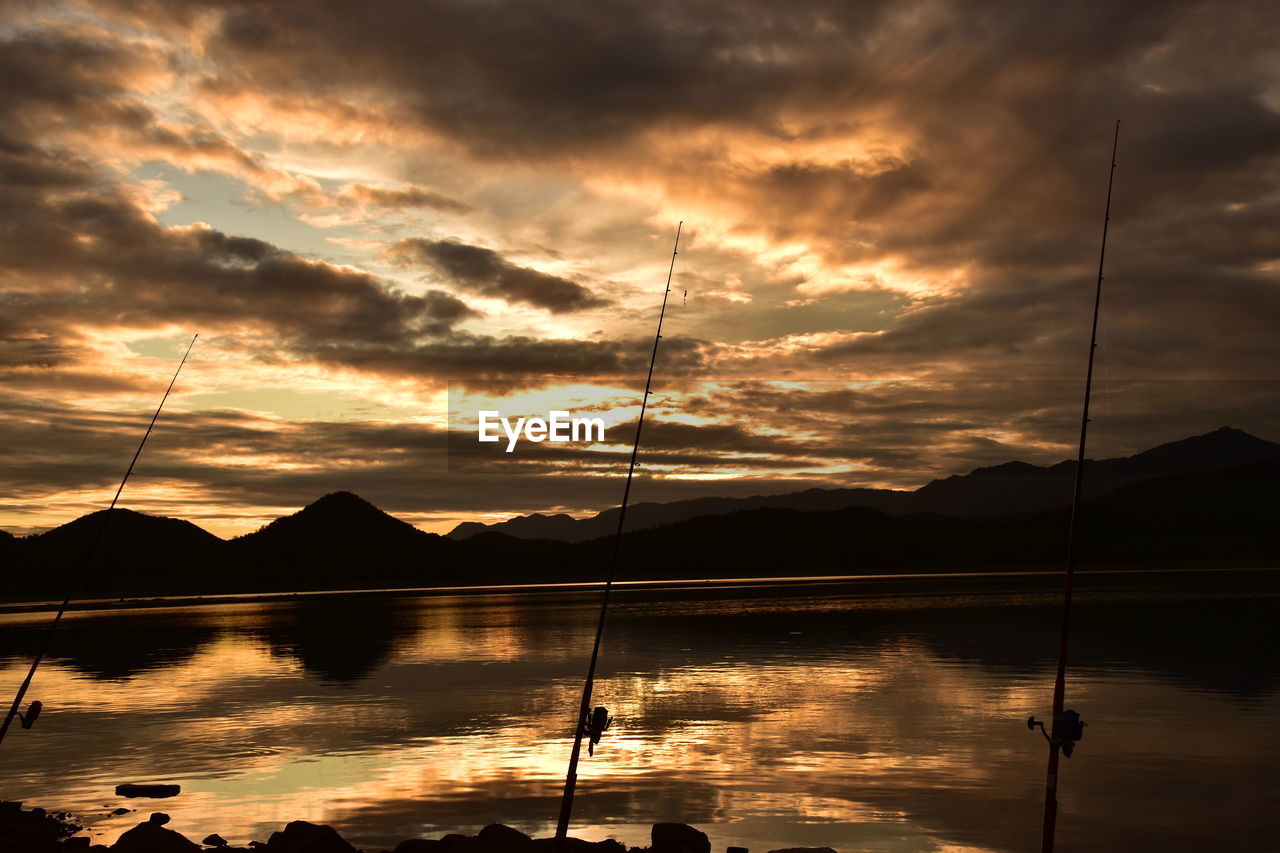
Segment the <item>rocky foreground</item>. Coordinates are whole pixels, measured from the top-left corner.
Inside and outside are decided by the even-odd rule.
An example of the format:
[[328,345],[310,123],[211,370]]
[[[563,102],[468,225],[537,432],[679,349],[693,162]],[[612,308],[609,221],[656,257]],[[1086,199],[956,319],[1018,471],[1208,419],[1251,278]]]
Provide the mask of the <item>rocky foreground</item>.
[[[382,853],[552,853],[557,849],[553,838],[534,839],[520,831],[501,824],[489,824],[475,836],[449,834],[439,839],[411,839],[400,842],[393,850],[362,851],[343,839],[332,827],[298,820],[271,834],[266,842],[252,841],[247,848],[233,847],[217,834],[209,835],[198,844],[166,826],[168,815],[156,812],[146,821],[123,833],[112,846],[93,845],[88,837],[75,834],[83,828],[73,822],[71,815],[35,808],[24,810],[18,802],[0,802],[0,851],[7,853],[178,853]],[[678,823],[659,823],[652,826],[650,847],[629,847],[613,839],[594,842],[570,837],[562,853],[712,853],[708,835],[690,826]],[[836,853],[829,848],[790,848],[767,853]],[[725,853],[750,853],[746,848],[729,847]]]

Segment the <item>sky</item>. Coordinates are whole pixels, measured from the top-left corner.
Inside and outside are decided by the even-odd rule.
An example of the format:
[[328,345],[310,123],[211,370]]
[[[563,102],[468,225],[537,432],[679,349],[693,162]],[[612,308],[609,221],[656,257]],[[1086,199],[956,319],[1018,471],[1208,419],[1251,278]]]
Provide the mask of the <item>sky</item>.
[[[677,230],[683,224],[633,499],[657,500],[851,486],[906,488],[1009,459],[1048,464],[1073,455],[1115,120],[1121,119],[1090,456],[1117,456],[1226,425],[1280,440],[1275,326],[1280,314],[1280,47],[1280,7],[1268,2],[686,2],[389,0],[375,4],[118,0],[0,3],[0,528],[18,534],[48,529],[107,504],[192,334],[200,336],[122,499],[124,507],[188,519],[221,536],[240,535],[335,490],[350,490],[428,531],[531,512],[590,513],[616,504]],[[471,441],[463,404],[525,415],[567,407],[608,421],[607,441],[488,453]]]

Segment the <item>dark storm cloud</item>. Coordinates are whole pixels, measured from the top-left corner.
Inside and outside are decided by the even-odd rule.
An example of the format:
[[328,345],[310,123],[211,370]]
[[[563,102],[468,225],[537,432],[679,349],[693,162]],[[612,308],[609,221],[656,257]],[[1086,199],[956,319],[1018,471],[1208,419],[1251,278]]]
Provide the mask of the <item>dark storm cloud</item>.
[[608,300],[597,297],[587,288],[577,283],[530,268],[514,265],[492,250],[451,240],[434,241],[418,238],[400,240],[389,252],[392,257],[429,265],[446,276],[448,280],[467,290],[512,303],[527,303],[560,314],[609,305]]

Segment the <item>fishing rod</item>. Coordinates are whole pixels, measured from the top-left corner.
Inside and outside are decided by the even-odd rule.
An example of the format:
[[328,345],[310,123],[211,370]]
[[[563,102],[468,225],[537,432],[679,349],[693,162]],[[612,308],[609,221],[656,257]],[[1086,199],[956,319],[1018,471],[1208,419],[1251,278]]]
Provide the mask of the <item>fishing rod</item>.
[[[567,835],[577,780],[577,770],[583,737],[586,732],[597,664],[607,613],[611,590],[619,559],[625,519],[640,443],[641,433],[653,376],[661,334],[683,222],[678,225],[661,307],[639,415],[613,545],[609,569],[603,593],[595,637],[578,713],[574,725],[574,741],[569,761],[555,839],[558,847],[562,847]],[[605,711],[592,733],[592,745],[609,722]]]
[[1091,389],[1096,349],[1106,247],[1120,123],[1117,119],[1114,133],[1095,293],[1078,451],[1068,536],[1060,642],[1054,690],[1051,734],[1045,732],[1044,723],[1032,717],[1027,720],[1028,729],[1038,726],[1049,745],[1042,832],[1042,853],[1053,853],[1056,827],[1058,774],[1060,752],[1070,757],[1086,725],[1074,710],[1064,709],[1066,664],[1068,654],[1071,606],[1077,546]]
[[80,569],[74,576],[63,600],[23,681],[17,691],[11,706],[0,728],[0,742],[2,742],[16,716],[23,728],[30,729],[44,706],[38,701],[33,701],[25,715],[18,711],[38,668],[49,650],[54,635],[74,594],[83,582],[93,564],[97,551],[121,494],[149,437],[197,338],[197,333],[192,339],[160,402],[107,510],[102,515]]

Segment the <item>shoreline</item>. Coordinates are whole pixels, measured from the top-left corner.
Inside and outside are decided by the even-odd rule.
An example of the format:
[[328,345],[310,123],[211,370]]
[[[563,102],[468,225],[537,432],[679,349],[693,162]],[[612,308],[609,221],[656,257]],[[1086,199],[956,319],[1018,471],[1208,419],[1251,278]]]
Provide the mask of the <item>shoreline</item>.
[[[67,607],[67,612],[180,608],[221,604],[244,604],[341,599],[379,598],[429,598],[497,596],[514,594],[533,595],[598,591],[604,588],[604,582],[585,581],[548,584],[502,584],[389,588],[232,593],[74,600]],[[1062,577],[1062,570],[956,571],[841,575],[786,576],[692,579],[624,580],[612,582],[615,590],[656,591],[753,589],[832,586],[939,580],[987,580],[1003,578],[1050,579]],[[1077,577],[1213,575],[1280,572],[1280,566],[1254,566],[1214,568],[1194,567],[1076,569]],[[30,613],[55,612],[61,602],[43,601],[39,602],[0,602],[0,615]]]
[[[159,810],[121,834],[109,844],[97,844],[86,834],[93,824],[82,824],[83,818],[67,811],[48,811],[37,806],[25,810],[23,801],[0,801],[0,848],[9,853],[197,853],[202,850],[224,853],[712,853],[712,844],[707,834],[687,824],[670,822],[652,824],[649,847],[631,846],[613,838],[593,842],[569,835],[561,845],[553,838],[534,838],[510,826],[495,823],[483,827],[475,836],[451,832],[437,839],[413,838],[402,840],[393,847],[358,848],[331,826],[296,819],[270,834],[265,842],[253,840],[242,846],[231,845],[218,832],[210,832],[199,843],[165,826],[171,818]],[[771,850],[766,853],[837,853],[830,847],[790,847]],[[750,853],[748,848],[730,846],[727,853]]]

